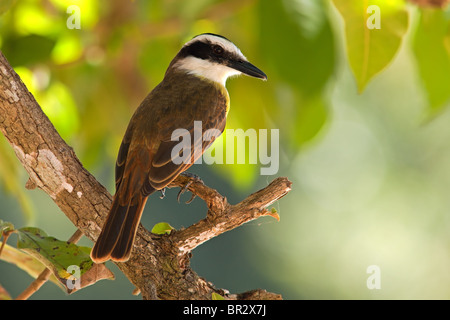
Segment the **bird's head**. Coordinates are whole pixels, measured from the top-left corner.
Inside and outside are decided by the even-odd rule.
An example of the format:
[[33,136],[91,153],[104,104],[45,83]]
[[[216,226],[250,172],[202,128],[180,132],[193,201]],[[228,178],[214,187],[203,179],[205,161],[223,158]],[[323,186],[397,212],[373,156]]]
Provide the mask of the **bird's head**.
[[197,76],[203,77],[209,80],[217,82],[224,85],[228,77],[236,75],[243,74],[265,80],[267,79],[266,74],[249,62],[237,46],[223,36],[209,33],[205,33],[197,36],[185,44],[173,60],[168,69],[176,68]]

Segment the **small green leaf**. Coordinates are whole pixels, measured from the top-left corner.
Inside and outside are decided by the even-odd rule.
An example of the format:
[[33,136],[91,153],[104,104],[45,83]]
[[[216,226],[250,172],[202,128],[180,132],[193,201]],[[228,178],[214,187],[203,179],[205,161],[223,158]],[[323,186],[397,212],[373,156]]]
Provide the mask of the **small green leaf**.
[[14,230],[14,225],[12,223],[4,221],[0,219],[0,236],[1,238],[1,233]]
[[225,298],[221,295],[214,292],[212,294],[212,300],[225,300]]
[[151,232],[155,234],[170,234],[171,232],[174,228],[169,224],[165,222],[160,222],[162,223],[158,223],[152,228]]

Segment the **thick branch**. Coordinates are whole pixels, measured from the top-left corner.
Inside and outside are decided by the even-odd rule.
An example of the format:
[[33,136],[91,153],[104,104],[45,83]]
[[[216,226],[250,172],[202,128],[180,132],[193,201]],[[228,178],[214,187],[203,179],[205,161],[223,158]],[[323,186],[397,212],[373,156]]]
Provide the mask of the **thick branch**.
[[[38,187],[48,194],[73,224],[92,240],[97,238],[110,207],[112,197],[108,192],[82,165],[71,148],[64,142],[31,94],[0,52],[0,129],[11,145],[30,178],[25,187],[30,188]],[[216,288],[210,283],[201,278],[189,268],[190,251],[200,244],[221,233],[264,215],[279,216],[265,208],[289,192],[291,183],[285,178],[278,178],[265,188],[252,195],[237,205],[231,205],[216,191],[196,181],[189,185],[188,189],[206,201],[209,209],[207,217],[187,229],[174,232],[170,235],[160,236],[152,234],[140,225],[136,238],[132,256],[128,262],[116,264],[141,292],[144,299],[210,299],[213,291],[226,296],[225,291]],[[255,290],[242,294],[227,294],[230,299],[248,299],[252,298],[279,299],[281,296],[260,290]],[[178,177],[171,186],[184,186],[187,182],[185,177]]]

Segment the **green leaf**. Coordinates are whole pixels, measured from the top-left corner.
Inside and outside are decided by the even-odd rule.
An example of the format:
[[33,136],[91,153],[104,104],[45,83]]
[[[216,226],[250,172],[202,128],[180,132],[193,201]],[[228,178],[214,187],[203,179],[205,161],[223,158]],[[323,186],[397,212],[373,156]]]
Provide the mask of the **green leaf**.
[[79,113],[73,97],[68,87],[66,87],[62,82],[53,81],[46,91],[35,93],[36,98],[40,101],[43,110],[57,130],[60,135],[65,139],[69,139],[72,133],[77,132],[80,124]]
[[53,237],[49,237],[42,229],[31,227],[25,227],[18,230],[19,237],[18,248],[28,253],[36,258],[48,267],[55,268],[55,274],[61,278],[66,279],[70,276],[67,271],[67,268],[71,265],[76,265],[80,266],[82,275],[93,263],[89,256],[90,252],[90,248],[86,247],[80,247],[74,244],[58,240]]
[[90,257],[90,248],[78,246],[74,244],[59,240],[53,237],[49,237],[45,232],[38,228],[26,227],[17,230],[19,235],[18,244],[18,248],[35,258],[52,271],[56,277],[65,287],[69,294],[79,289],[94,283],[102,279],[113,278],[113,274],[102,264],[94,264]]
[[24,36],[10,38],[4,40],[4,44],[2,50],[5,55],[12,66],[30,65],[47,60],[51,57],[51,53],[56,42],[53,39],[39,35],[32,34]]
[[80,38],[76,36],[72,33],[59,37],[51,54],[53,61],[57,64],[64,64],[76,61],[81,58],[83,53],[83,49],[81,43]]
[[317,135],[325,124],[328,119],[328,108],[326,103],[322,97],[318,95],[319,96],[310,97],[307,100],[298,98],[301,106],[297,112],[295,119],[295,126],[289,133],[294,144],[298,146],[302,145],[306,142],[309,141]]
[[[31,277],[36,278],[44,271],[46,267],[39,261],[28,254],[21,251],[7,244],[6,243],[0,256],[0,259],[7,262],[15,265],[30,275]],[[62,289],[65,289],[64,285],[60,282],[57,279],[53,274],[49,279],[51,281]]]
[[1,233],[9,231],[14,230],[14,225],[12,223],[4,221],[0,219],[0,239],[1,237]]
[[335,43],[333,31],[327,12],[326,1],[309,0],[281,1],[272,1],[266,0],[260,2],[261,28],[261,51],[265,57],[266,71],[269,76],[268,83],[271,87],[272,93],[277,99],[277,104],[281,106],[278,111],[278,116],[273,119],[277,127],[282,128],[282,140],[287,141],[295,153],[306,142],[311,140],[322,128],[328,118],[328,111],[326,99],[326,87],[333,75],[336,63],[335,54]]
[[450,84],[449,80],[450,68],[450,24],[443,11],[438,9],[421,9],[421,15],[414,41],[413,50],[419,70],[426,92],[430,109],[430,113],[434,114],[442,109],[442,107],[450,100]]
[[225,298],[221,295],[214,292],[212,294],[212,300],[225,300]]
[[[407,32],[408,24],[408,14],[403,0],[368,0],[364,1],[358,0],[333,0],[336,7],[344,19],[346,40],[347,53],[350,65],[356,80],[359,92],[362,92],[371,79],[389,65],[400,48],[402,40]],[[368,25],[376,25],[377,19],[381,28],[369,28]],[[374,4],[374,10],[367,9]]]
[[313,96],[322,91],[334,72],[335,60],[334,54],[335,50],[334,39],[330,23],[325,12],[325,2],[316,0],[290,1],[279,1],[265,0],[260,2],[261,28],[261,51],[265,56],[267,64],[271,64],[269,73],[269,80],[272,74],[277,74],[285,81],[294,86],[305,96]]
[[151,231],[152,233],[157,234],[170,234],[171,232],[174,228],[169,224],[165,222],[163,222],[155,224]]

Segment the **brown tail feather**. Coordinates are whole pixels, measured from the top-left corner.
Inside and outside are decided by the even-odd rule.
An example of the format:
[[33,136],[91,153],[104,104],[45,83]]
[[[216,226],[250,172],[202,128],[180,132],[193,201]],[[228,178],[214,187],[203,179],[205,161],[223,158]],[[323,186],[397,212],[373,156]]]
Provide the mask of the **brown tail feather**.
[[147,200],[147,197],[141,197],[139,200],[137,205],[129,207],[128,213],[123,225],[122,230],[113,250],[111,254],[111,260],[117,261],[124,262],[128,260],[131,254],[132,249],[134,241],[139,224],[145,204]]
[[139,198],[129,202],[134,205],[121,206],[115,198],[114,200],[111,209],[101,233],[94,246],[91,252],[91,259],[97,263],[101,263],[110,259],[123,262],[128,260],[131,253],[132,246],[139,223],[147,198],[139,195]]

